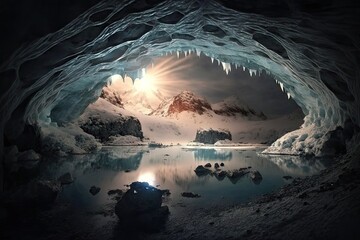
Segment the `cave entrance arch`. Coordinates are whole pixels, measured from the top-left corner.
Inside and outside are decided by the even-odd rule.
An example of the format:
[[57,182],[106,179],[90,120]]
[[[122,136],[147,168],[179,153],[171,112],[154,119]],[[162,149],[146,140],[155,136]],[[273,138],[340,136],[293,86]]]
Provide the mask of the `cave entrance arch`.
[[[329,14],[320,19],[310,13],[307,7],[296,1],[287,7],[281,1],[277,4],[246,5],[242,8],[227,1],[144,1],[135,2],[129,0],[120,5],[115,1],[100,2],[59,31],[52,33],[18,49],[7,62],[1,66],[1,78],[3,83],[1,102],[1,129],[9,143],[23,135],[25,125],[58,123],[69,121],[80,114],[88,104],[97,98],[108,77],[114,74],[126,74],[135,79],[141,72],[141,68],[151,63],[152,59],[163,54],[190,51],[199,52],[220,61],[227,68],[231,65],[240,65],[252,69],[270,71],[301,108],[306,115],[303,126],[297,132],[286,135],[273,144],[269,152],[295,153],[301,146],[302,151],[318,156],[322,154],[324,145],[329,138],[329,132],[344,124],[347,119],[357,125],[360,119],[359,102],[359,71],[358,46],[359,38],[357,22],[340,1],[335,1],[333,8],[345,17],[341,20],[334,18]],[[281,6],[280,16],[271,16],[271,12]],[[321,12],[323,4],[314,9]]]

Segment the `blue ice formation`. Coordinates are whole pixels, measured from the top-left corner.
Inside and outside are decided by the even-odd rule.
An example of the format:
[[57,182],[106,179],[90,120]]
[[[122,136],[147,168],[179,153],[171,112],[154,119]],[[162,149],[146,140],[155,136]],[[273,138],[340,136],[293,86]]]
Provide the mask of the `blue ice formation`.
[[331,14],[331,9],[320,17],[303,12],[302,8],[298,7],[299,1],[293,1],[288,14],[284,14],[279,17],[274,17],[268,12],[277,11],[268,4],[246,7],[253,1],[239,1],[244,5],[235,7],[221,3],[229,1],[171,0],[161,1],[157,0],[121,1],[112,0],[99,3],[58,31],[47,35],[18,49],[0,68],[2,81],[6,82],[0,101],[1,129],[13,129],[5,133],[9,139],[14,138],[21,134],[25,123],[32,124],[54,123],[61,125],[79,116],[89,104],[97,99],[103,86],[113,74],[128,75],[133,79],[141,77],[141,69],[152,63],[153,59],[168,54],[176,54],[180,57],[191,53],[210,57],[215,63],[221,65],[226,73],[237,67],[247,68],[252,76],[260,71],[270,73],[282,88],[302,109],[306,116],[300,129],[281,138],[269,148],[268,152],[323,155],[323,144],[329,139],[329,133],[345,123],[348,118],[355,124],[359,124],[360,120],[359,96],[360,92],[359,48],[360,34],[354,34],[357,22],[348,15],[349,8],[337,9],[337,16]]

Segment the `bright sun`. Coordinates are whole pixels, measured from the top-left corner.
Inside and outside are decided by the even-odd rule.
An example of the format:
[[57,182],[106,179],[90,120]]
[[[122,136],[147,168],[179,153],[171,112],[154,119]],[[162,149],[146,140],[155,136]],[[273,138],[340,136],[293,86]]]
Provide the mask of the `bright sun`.
[[151,91],[155,89],[155,84],[154,86],[155,79],[152,75],[151,73],[146,72],[146,70],[144,67],[142,70],[142,78],[135,81],[134,86],[138,91],[141,91],[146,92]]

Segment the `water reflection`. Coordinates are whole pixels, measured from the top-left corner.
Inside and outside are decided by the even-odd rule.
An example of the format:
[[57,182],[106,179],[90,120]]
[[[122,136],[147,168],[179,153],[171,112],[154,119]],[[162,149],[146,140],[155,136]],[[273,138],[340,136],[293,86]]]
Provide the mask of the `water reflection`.
[[288,175],[305,176],[313,175],[319,172],[329,166],[330,164],[329,160],[324,158],[306,158],[297,156],[281,155],[262,155],[260,156],[264,157],[279,166],[284,172],[288,173]]
[[214,161],[218,160],[223,161],[228,161],[232,159],[233,155],[231,150],[219,149],[191,149],[191,151],[193,151],[195,161],[196,160],[205,160]]
[[[113,189],[127,189],[123,186],[135,181],[146,181],[154,186],[159,185],[161,189],[169,189],[171,193],[171,204],[176,204],[184,201],[192,206],[222,204],[233,204],[242,202],[263,194],[271,192],[287,183],[283,178],[284,174],[296,177],[315,174],[326,166],[323,162],[316,160],[306,161],[296,156],[268,156],[259,154],[263,149],[239,149],[194,149],[190,151],[175,147],[150,149],[146,147],[108,147],[93,155],[73,156],[56,160],[52,158],[47,161],[42,172],[44,178],[55,178],[67,172],[71,173],[76,179],[74,183],[64,187],[64,191],[61,194],[61,199],[74,203],[81,208],[99,206],[109,203],[108,190]],[[222,162],[226,165],[220,168],[224,171],[230,171],[251,166],[251,170],[258,170],[264,179],[260,182],[253,183],[248,174],[234,179],[214,174],[198,177],[193,170],[199,165],[204,165],[210,161]],[[185,199],[181,196],[181,192],[189,191],[202,195],[201,201]],[[103,189],[95,196],[89,195],[89,188],[93,185],[97,186]],[[213,163],[210,170],[215,171]]]

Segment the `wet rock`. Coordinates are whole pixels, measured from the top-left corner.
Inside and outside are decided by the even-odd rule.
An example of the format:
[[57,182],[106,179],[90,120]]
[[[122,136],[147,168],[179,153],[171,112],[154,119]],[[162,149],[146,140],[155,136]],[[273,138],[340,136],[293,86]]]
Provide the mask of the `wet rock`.
[[109,190],[107,194],[110,195],[122,195],[123,193],[124,192],[120,189],[116,189],[112,190]]
[[200,165],[194,170],[196,174],[196,175],[201,176],[203,176],[211,173],[211,170],[208,169],[201,165]]
[[227,174],[228,178],[239,178],[249,173],[249,171],[243,170],[234,170],[230,171],[231,170],[227,171]]
[[197,194],[190,192],[185,192],[181,193],[182,198],[183,197],[190,198],[198,198],[202,197],[198,194]]
[[99,193],[101,189],[100,187],[92,186],[91,186],[89,190],[89,192],[93,195],[95,195]]
[[203,166],[206,167],[211,168],[212,164],[211,166],[211,163],[207,163]]
[[165,190],[161,190],[162,194],[166,196],[169,196],[171,194],[169,189],[163,189]]
[[220,163],[220,166],[223,167],[224,167],[224,163]]
[[215,169],[217,169],[221,166],[217,163],[214,164]]
[[218,171],[214,172],[214,176],[220,181],[224,179],[227,175],[227,172],[222,170],[220,171]]
[[69,173],[66,173],[59,177],[58,180],[62,186],[63,185],[70,184],[74,182],[74,179],[72,175],[70,174],[72,173],[67,172]]
[[115,212],[121,222],[135,226],[139,226],[151,229],[159,227],[166,219],[167,215],[169,214],[169,210],[167,206],[162,206],[162,196],[169,190],[161,190],[151,186],[145,182],[133,182],[130,186],[130,188],[124,195],[117,203],[115,207]]
[[250,173],[250,177],[255,184],[260,184],[260,183],[262,180],[262,176],[259,171],[255,170],[256,171],[251,171]]
[[284,179],[287,180],[293,179],[293,177],[291,176],[283,176]]

